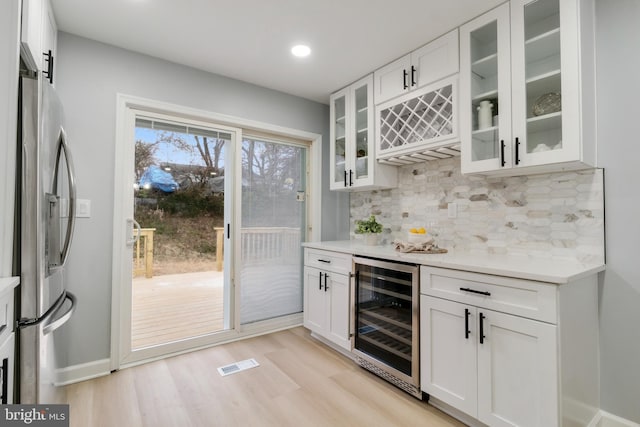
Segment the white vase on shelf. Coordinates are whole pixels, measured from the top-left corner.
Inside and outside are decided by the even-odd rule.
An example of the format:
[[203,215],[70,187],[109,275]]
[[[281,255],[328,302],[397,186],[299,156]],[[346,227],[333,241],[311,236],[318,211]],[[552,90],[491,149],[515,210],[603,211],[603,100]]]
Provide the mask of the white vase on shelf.
[[488,128],[492,126],[493,113],[492,112],[493,108],[493,104],[487,100],[483,100],[477,108],[478,114],[478,129],[480,130]]

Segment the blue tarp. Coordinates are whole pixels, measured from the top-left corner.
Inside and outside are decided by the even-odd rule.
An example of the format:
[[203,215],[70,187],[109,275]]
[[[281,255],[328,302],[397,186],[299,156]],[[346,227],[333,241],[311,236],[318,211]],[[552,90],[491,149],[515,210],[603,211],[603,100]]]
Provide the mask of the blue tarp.
[[139,184],[141,188],[145,188],[158,189],[166,193],[174,192],[179,186],[170,173],[166,172],[155,165],[151,165],[145,170],[140,179]]

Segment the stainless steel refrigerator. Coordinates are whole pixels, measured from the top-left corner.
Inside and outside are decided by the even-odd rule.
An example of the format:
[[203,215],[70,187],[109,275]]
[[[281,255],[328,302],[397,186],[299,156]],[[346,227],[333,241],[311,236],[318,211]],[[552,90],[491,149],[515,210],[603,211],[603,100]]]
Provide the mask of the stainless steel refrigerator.
[[63,116],[61,104],[51,84],[38,73],[21,69],[19,109],[19,166],[21,170],[20,215],[20,234],[19,251],[21,275],[18,326],[18,376],[16,396],[19,403],[40,403],[44,404],[61,403],[60,387],[55,387],[57,366],[55,331],[64,325],[72,315],[76,305],[76,298],[65,289],[64,266],[68,256],[73,233],[75,213],[75,180],[72,160],[62,123]]

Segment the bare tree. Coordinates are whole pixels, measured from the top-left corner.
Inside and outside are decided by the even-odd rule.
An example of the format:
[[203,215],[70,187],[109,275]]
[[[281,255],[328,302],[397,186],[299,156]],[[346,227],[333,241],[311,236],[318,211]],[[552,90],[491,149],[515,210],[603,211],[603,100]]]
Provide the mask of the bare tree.
[[148,143],[138,139],[135,143],[135,172],[137,180],[139,180],[143,172],[150,166],[156,163],[155,153],[157,150],[157,143]]

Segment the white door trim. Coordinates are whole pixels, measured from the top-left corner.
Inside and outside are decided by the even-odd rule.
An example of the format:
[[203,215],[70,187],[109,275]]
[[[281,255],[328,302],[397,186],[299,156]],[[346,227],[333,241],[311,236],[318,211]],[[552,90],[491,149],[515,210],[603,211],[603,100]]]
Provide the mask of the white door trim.
[[[134,129],[135,110],[151,113],[176,115],[184,119],[215,123],[216,128],[230,127],[241,141],[242,132],[239,128],[269,133],[280,136],[310,141],[309,155],[310,159],[308,204],[307,209],[308,241],[319,241],[321,236],[320,207],[321,193],[322,135],[243,118],[226,115],[118,93],[116,103],[116,130],[114,180],[114,200],[112,270],[111,333],[110,369],[115,370],[125,366],[121,361],[121,352],[126,349],[121,348],[123,334],[127,335],[131,332],[124,329],[122,316],[128,315],[120,310],[125,296],[121,289],[123,281],[130,279],[131,272],[121,267],[127,238],[126,221],[122,220],[126,214],[126,201],[132,198],[133,186],[132,177],[124,173],[124,162],[133,157],[134,144],[127,143],[135,139],[132,133]],[[253,333],[249,331],[241,332],[236,315],[232,323],[236,330],[219,333],[221,341],[228,341]],[[181,352],[180,345],[175,345],[175,352]],[[147,351],[141,351],[139,356],[144,356]],[[125,363],[135,363],[134,359]],[[154,357],[150,352],[147,357]],[[240,249],[235,247],[235,253]],[[202,346],[208,345],[202,341]]]

